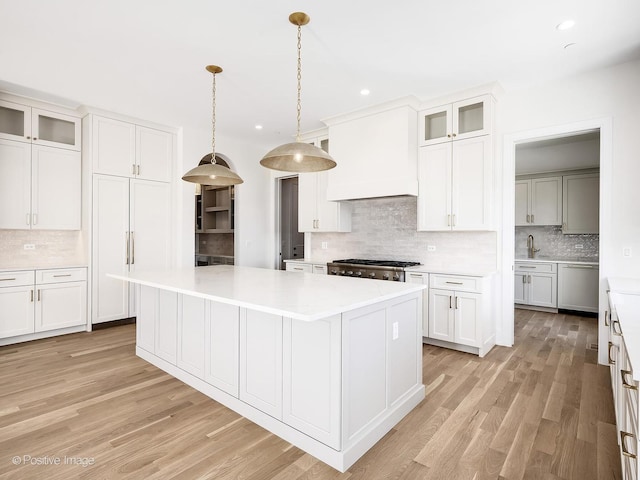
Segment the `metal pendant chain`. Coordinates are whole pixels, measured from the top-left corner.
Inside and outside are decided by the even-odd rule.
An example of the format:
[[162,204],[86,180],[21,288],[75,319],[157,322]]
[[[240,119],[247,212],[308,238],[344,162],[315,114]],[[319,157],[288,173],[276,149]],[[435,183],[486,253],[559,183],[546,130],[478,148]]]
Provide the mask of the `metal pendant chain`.
[[212,92],[212,152],[211,163],[216,165],[215,144],[216,117],[216,73],[213,73]]
[[297,44],[298,55],[297,60],[297,128],[296,141],[299,142],[300,140],[300,133],[301,111],[301,25],[298,25]]

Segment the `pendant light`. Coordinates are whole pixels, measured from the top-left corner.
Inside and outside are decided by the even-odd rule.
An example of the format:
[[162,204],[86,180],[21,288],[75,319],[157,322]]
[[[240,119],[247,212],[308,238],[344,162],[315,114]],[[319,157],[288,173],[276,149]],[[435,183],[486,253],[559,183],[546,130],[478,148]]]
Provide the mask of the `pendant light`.
[[222,72],[222,68],[216,65],[208,65],[206,70],[213,74],[212,91],[212,150],[210,162],[196,167],[187,172],[182,178],[185,181],[202,185],[217,186],[227,186],[244,183],[241,177],[226,167],[216,163],[215,144],[216,110],[216,75]]
[[309,23],[310,17],[304,12],[294,12],[289,17],[289,22],[298,27],[297,44],[298,55],[297,60],[297,133],[295,142],[282,145],[272,150],[265,155],[259,163],[265,167],[276,170],[292,172],[313,172],[327,170],[335,167],[336,163],[327,152],[313,145],[300,141],[301,97],[301,27]]

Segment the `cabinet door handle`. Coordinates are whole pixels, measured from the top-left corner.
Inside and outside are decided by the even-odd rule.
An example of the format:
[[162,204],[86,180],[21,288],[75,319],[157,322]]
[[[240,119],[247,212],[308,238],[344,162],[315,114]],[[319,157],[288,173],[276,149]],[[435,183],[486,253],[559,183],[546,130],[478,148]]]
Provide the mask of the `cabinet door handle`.
[[615,364],[615,360],[612,358],[611,353],[612,347],[614,347],[614,345],[610,340],[608,343],[608,359],[609,365],[613,365]]
[[447,226],[451,226],[451,216],[449,213],[447,216]]
[[131,264],[132,266],[135,262],[135,238],[134,233],[135,232],[131,231]]
[[26,225],[30,225],[30,222],[31,216],[28,212],[26,215]]
[[455,309],[459,309],[459,297],[456,296],[455,299]]
[[635,459],[637,456],[633,453],[629,451],[626,445],[625,439],[628,437],[636,438],[634,437],[636,436],[632,434],[624,431],[620,431],[620,442],[622,453],[625,456]]
[[454,213],[452,216],[452,226],[456,226],[456,216]]
[[535,223],[534,216],[534,214],[531,214],[531,222],[532,224]]
[[17,279],[15,278],[0,278],[0,281],[14,281]]
[[530,214],[527,214],[527,218],[526,216],[527,220],[526,219],[527,223],[531,223],[530,216],[531,218]]
[[610,321],[608,321],[608,319],[609,315],[607,310],[605,310],[604,323],[606,327],[610,326]]
[[526,277],[528,276],[524,275],[522,277],[522,283],[525,284],[526,284]]
[[632,390],[638,390],[638,387],[632,383],[628,382],[626,377],[629,376],[627,375],[632,376],[632,371],[628,370],[620,370],[621,377],[623,385],[623,387]]
[[451,310],[452,306],[452,296],[449,296],[449,307]]
[[34,293],[33,289],[31,290],[30,291],[30,300],[32,304],[34,300]]
[[32,225],[36,225],[37,223],[37,214],[35,213],[33,214],[32,215],[33,219],[32,221]]
[[131,171],[132,175],[135,175],[135,164],[132,164],[132,168]]
[[[618,336],[622,336],[622,334],[623,334],[618,320],[616,320],[612,322],[612,329],[614,334]],[[616,329],[616,324],[619,327],[617,328]]]
[[457,134],[456,133],[452,133],[452,137],[454,137],[455,138]]
[[39,302],[41,299],[41,291],[39,288],[37,291],[37,301]]
[[129,265],[130,250],[129,241],[129,232],[127,232],[125,233],[125,237],[126,257],[126,265]]
[[453,136],[451,134],[447,134],[447,138],[451,138]]
[[140,165],[137,165],[136,167],[136,171],[138,176],[140,175]]

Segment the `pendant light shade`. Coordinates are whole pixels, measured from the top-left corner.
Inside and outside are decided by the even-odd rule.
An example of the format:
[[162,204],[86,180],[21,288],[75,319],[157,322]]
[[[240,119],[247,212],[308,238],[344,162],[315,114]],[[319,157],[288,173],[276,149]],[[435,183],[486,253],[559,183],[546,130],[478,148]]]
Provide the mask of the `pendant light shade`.
[[275,170],[293,172],[316,172],[330,169],[335,167],[336,163],[328,153],[321,149],[308,143],[300,142],[301,95],[301,27],[310,22],[310,17],[302,12],[294,12],[289,17],[289,21],[298,27],[298,41],[297,46],[298,50],[297,69],[297,128],[296,141],[276,147],[265,155],[260,162],[262,166]]
[[215,65],[209,65],[205,69],[213,74],[212,93],[212,152],[210,155],[210,163],[204,163],[188,171],[182,178],[185,181],[202,185],[217,186],[229,186],[243,183],[242,178],[225,166],[216,163],[215,144],[215,138],[216,116],[215,110],[216,102],[216,74],[221,73],[223,68]]
[[241,177],[226,167],[213,162],[211,162],[196,167],[188,171],[182,178],[184,180],[188,182],[204,185],[215,186],[227,186],[244,183]]
[[336,166],[336,163],[329,154],[320,148],[310,144],[302,142],[294,142],[279,146],[267,153],[260,162],[263,166],[271,169],[283,171],[298,172],[316,172],[330,169]]

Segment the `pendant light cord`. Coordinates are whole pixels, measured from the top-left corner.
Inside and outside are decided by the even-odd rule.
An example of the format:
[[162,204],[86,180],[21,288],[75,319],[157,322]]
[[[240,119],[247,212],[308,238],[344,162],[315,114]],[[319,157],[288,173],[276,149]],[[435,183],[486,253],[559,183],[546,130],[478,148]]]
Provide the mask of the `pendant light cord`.
[[212,150],[211,163],[216,165],[215,142],[216,118],[216,73],[213,73],[212,90]]
[[301,111],[301,25],[298,25],[297,42],[298,57],[297,58],[297,128],[296,141],[299,142],[300,140],[300,133]]

